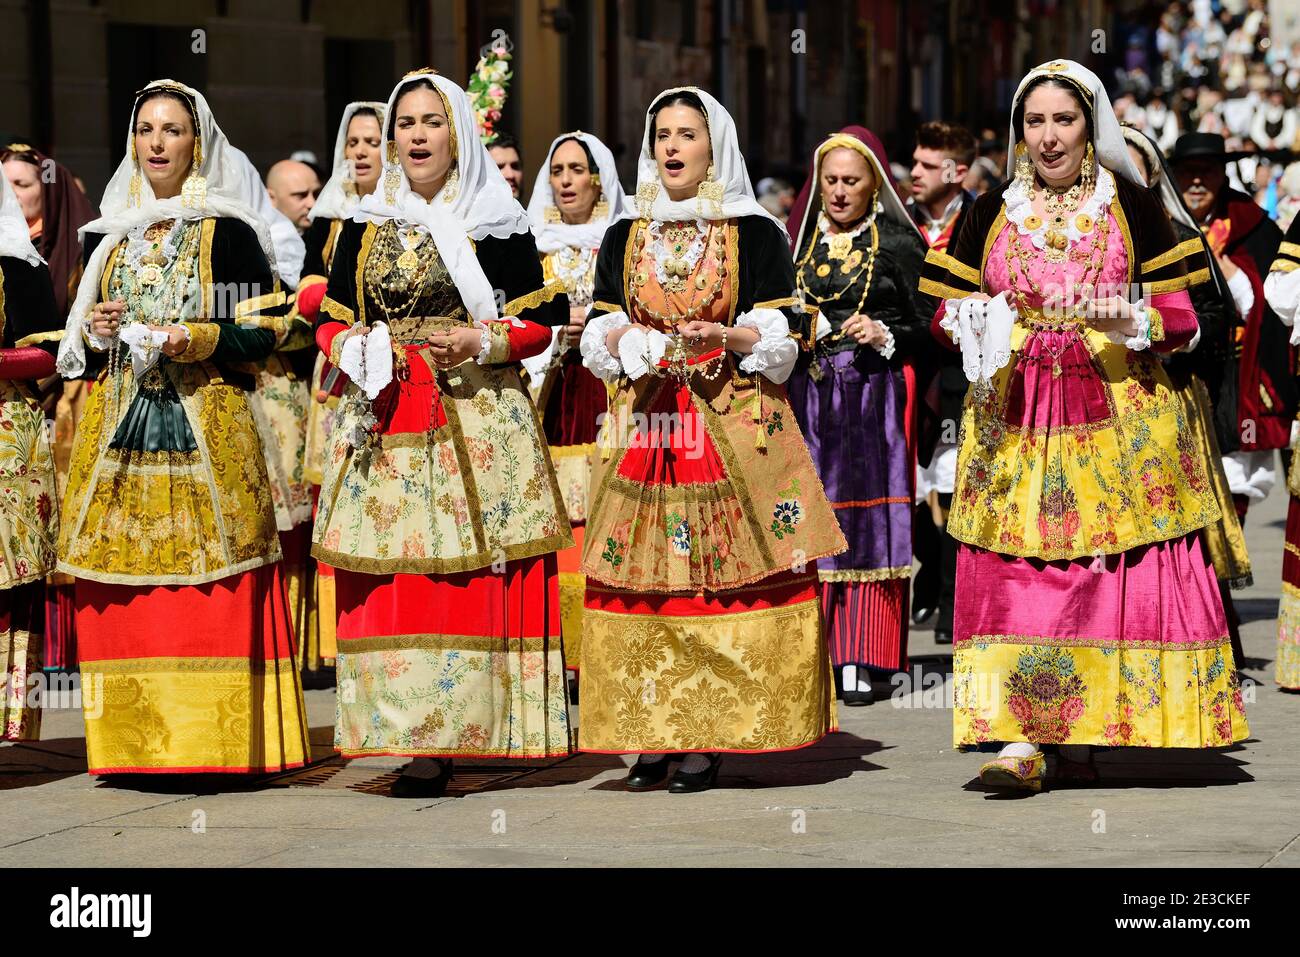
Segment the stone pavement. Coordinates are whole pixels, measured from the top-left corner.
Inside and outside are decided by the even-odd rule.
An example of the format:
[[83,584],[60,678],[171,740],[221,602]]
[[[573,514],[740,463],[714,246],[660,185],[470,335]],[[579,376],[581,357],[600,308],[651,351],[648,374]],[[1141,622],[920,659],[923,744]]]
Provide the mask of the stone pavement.
[[[1100,755],[1101,785],[1010,798],[985,792],[974,778],[983,756],[953,752],[950,713],[935,690],[869,707],[841,709],[842,730],[812,748],[781,755],[725,758],[718,789],[700,795],[630,794],[620,788],[625,762],[614,756],[582,755],[542,767],[461,762],[450,795],[435,801],[392,800],[383,793],[401,759],[331,760],[333,691],[308,691],[309,719],[320,765],[254,786],[197,794],[184,780],[162,779],[151,792],[112,786],[86,775],[80,712],[49,712],[40,743],[0,746],[0,859],[6,866],[657,865],[1151,866],[1298,866],[1300,857],[1300,696],[1277,691],[1272,672],[1286,496],[1281,487],[1251,513],[1247,529],[1257,585],[1238,594],[1249,673],[1258,683],[1248,710],[1252,738],[1225,752],[1115,750]],[[950,649],[935,647],[930,630],[913,630],[912,661],[924,674],[941,676],[950,664]]]

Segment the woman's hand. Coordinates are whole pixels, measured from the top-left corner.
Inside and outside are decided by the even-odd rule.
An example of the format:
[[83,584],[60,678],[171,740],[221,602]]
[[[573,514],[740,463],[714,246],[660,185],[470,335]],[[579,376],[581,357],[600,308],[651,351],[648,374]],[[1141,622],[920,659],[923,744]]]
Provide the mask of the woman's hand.
[[1224,255],[1215,255],[1224,274],[1225,280],[1230,280],[1239,272],[1239,268],[1232,262],[1230,258]]
[[569,321],[564,330],[565,335],[571,340],[576,341],[580,338],[586,322],[587,308],[583,306],[571,304],[569,308]]
[[852,336],[859,344],[874,347],[882,345],[887,341],[887,329],[883,324],[874,320],[863,314],[853,314],[842,324],[841,331],[844,336]]
[[120,300],[113,300],[95,304],[91,319],[91,333],[98,337],[106,339],[115,337],[119,332],[122,315],[125,309],[125,302]]
[[[606,348],[610,355],[614,357],[619,357],[619,344],[624,335],[632,329],[638,326],[634,323],[615,328],[608,332],[605,340]],[[647,328],[643,326],[640,328]]]
[[723,343],[724,326],[719,323],[697,320],[679,324],[678,331],[690,348],[697,354],[706,353],[721,348]]
[[161,344],[161,350],[165,356],[172,357],[178,356],[185,352],[189,345],[190,339],[187,328],[180,324],[160,325],[149,324],[148,328],[153,331],[160,331],[166,333],[167,341]]
[[1120,296],[1113,296],[1105,299],[1086,301],[1087,315],[1086,322],[1088,326],[1102,333],[1115,333],[1130,338],[1138,333],[1133,305]]
[[434,333],[431,338],[431,352],[439,369],[448,369],[478,355],[481,350],[481,329],[465,326],[460,326]]

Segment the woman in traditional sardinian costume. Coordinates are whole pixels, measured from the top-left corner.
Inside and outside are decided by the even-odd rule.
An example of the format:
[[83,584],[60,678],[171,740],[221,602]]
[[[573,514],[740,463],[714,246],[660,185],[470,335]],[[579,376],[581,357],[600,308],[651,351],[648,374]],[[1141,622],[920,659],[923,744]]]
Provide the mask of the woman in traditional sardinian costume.
[[[1146,134],[1129,127],[1122,128],[1132,161],[1168,214],[1193,283],[1188,290],[1198,321],[1198,334],[1185,347],[1160,356],[1200,450],[1220,511],[1220,520],[1205,527],[1205,544],[1218,578],[1236,664],[1240,671],[1244,660],[1239,623],[1229,590],[1249,587],[1253,582],[1250,560],[1222,458],[1223,450],[1235,451],[1239,446],[1236,394],[1237,377],[1233,346],[1237,315],[1234,299],[1206,240],[1190,214],[1174,182],[1172,171],[1155,143]],[[1197,275],[1204,269],[1209,279]]]
[[520,377],[518,360],[543,350],[552,337],[557,287],[547,287],[526,216],[480,142],[464,90],[428,70],[404,77],[388,99],[383,181],[342,227],[317,325],[317,344],[350,379],[327,448],[312,554],[336,568],[339,621],[337,750],[349,757],[382,754],[414,757],[393,791],[397,796],[434,796],[447,787],[453,757],[544,758],[570,754],[555,553],[573,543],[535,410]]
[[636,220],[617,221],[607,232],[598,257],[593,309],[580,342],[586,366],[615,388],[593,479],[582,567],[587,577],[582,656],[581,750],[641,754],[626,779],[631,790],[651,789],[667,777],[670,756],[687,756],[668,787],[675,792],[701,791],[715,784],[722,752],[772,752],[809,746],[835,727],[834,700],[820,613],[816,561],[846,549],[784,390],[798,350],[795,335],[808,338],[807,315],[798,310],[792,262],[784,230],[754,197],[731,117],[711,95],[690,87],[662,93],[648,110],[639,166]]
[[272,243],[260,217],[240,199],[243,176],[201,93],[172,80],[150,83],[135,98],[126,156],[106,188],[99,219],[85,226],[87,264],[60,346],[58,368],[69,379],[84,373],[87,348],[108,354],[77,431],[62,519],[58,568],[76,578],[77,625],[90,772],[96,774],[123,772],[265,772],[300,766],[308,756],[307,733],[265,463],[245,393],[254,383],[234,366],[268,356],[285,330],[282,322],[251,329],[238,322],[275,308]]
[[[335,141],[332,173],[309,214],[311,222],[303,238],[306,245],[306,256],[296,298],[299,314],[313,322],[325,290],[338,239],[345,221],[351,218],[362,198],[374,192],[380,178],[383,144],[382,121],[384,103],[376,101],[355,101],[346,106]],[[346,378],[319,352],[312,371],[303,470],[305,480],[313,486],[313,501],[318,494],[323,477],[323,456]],[[332,667],[337,653],[337,613],[334,571],[327,563],[315,561],[313,619],[301,640],[304,666],[309,674]]]
[[[1283,584],[1278,616],[1278,638],[1275,670],[1278,687],[1293,691],[1300,691],[1300,455],[1293,454],[1287,481],[1289,498],[1282,571]],[[1287,230],[1264,284],[1264,292],[1268,303],[1284,324],[1292,328],[1290,342],[1292,346],[1300,345],[1300,324],[1296,321],[1300,313],[1300,217],[1296,217]],[[1294,451],[1297,426],[1292,426],[1292,447]]]
[[[951,252],[929,251],[921,290],[944,300],[935,316],[936,335],[960,347],[971,390],[967,396],[949,532],[960,541],[955,615],[956,745],[1009,742],[980,775],[988,786],[1038,790],[1045,772],[1044,746],[1061,744],[1059,773],[1096,778],[1088,746],[1223,747],[1245,738],[1247,727],[1220,594],[1201,530],[1219,519],[1219,509],[1194,432],[1156,354],[1184,347],[1198,331],[1187,287],[1203,271],[1202,247],[1180,247],[1163,209],[1141,181],[1100,81],[1076,62],[1056,61],[1037,67],[1020,83],[1013,105],[1016,178],[976,201]],[[1132,303],[1119,294],[1140,283],[1146,297]]]
[[550,348],[524,361],[577,545],[558,554],[566,667],[578,670],[585,582],[580,568],[584,528],[588,509],[589,480],[594,461],[599,419],[607,404],[606,386],[583,365],[578,343],[592,299],[597,254],[605,232],[612,223],[630,214],[630,203],[619,182],[614,156],[598,138],[577,130],[553,141],[532,192],[528,210],[547,282],[558,284],[569,300],[568,324],[555,327]]
[[929,333],[930,300],[916,289],[927,245],[893,189],[880,162],[865,141],[844,132],[824,140],[814,152],[812,196],[795,245],[796,282],[805,306],[819,315],[813,338],[789,382],[791,403],[850,549],[818,567],[832,663],[840,670],[844,702],[852,706],[873,701],[869,669],[891,672],[906,668],[909,582],[912,562],[913,456],[907,438],[909,407],[904,362],[935,347]]
[[42,406],[33,388],[34,381],[54,373],[54,348],[60,321],[48,267],[33,245],[18,200],[7,178],[0,174],[0,546],[0,740],[37,740],[40,736],[39,688],[33,686],[42,668],[45,578],[54,568],[58,518],[54,466]]

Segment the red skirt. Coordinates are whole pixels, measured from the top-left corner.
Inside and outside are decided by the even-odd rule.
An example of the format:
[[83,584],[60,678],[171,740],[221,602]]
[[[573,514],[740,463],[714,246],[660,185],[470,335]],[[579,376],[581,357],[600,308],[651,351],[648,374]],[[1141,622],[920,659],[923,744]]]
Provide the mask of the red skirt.
[[291,620],[280,566],[279,562],[200,586],[135,586],[76,580],[77,629],[90,774],[157,772],[275,772],[304,765],[310,754]]
[[508,562],[498,573],[489,568],[448,575],[373,575],[337,569],[338,651],[336,670],[339,698],[335,748],[347,757],[375,755],[510,758],[547,758],[571,754],[555,554]]

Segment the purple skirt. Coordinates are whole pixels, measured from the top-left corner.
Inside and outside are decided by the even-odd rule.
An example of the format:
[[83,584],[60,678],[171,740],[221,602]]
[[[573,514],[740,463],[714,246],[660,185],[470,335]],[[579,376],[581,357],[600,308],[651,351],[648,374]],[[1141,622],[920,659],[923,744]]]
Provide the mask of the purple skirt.
[[814,359],[823,377],[816,382],[805,368],[794,371],[788,384],[788,395],[812,458],[849,546],[846,552],[818,562],[824,577],[866,581],[909,577],[912,560],[912,514],[911,465],[905,436],[906,390],[903,372],[889,367],[872,349],[859,349]]

